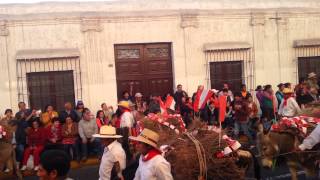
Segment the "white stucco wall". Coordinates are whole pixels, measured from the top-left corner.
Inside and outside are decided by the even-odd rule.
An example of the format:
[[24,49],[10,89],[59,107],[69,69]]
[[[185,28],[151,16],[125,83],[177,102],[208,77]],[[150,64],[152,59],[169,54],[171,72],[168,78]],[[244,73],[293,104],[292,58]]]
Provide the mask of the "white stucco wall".
[[236,41],[247,42],[252,45],[252,53],[254,64],[254,85],[263,84],[270,84],[275,85],[281,82],[297,83],[297,64],[294,52],[293,41],[299,39],[320,38],[320,2],[315,0],[272,0],[268,1],[248,0],[198,1],[185,0],[181,1],[142,1],[135,0],[131,1],[88,3],[45,3],[26,5],[0,5],[0,83],[0,112],[9,106],[16,110],[18,101],[16,63],[16,54],[17,50],[31,49],[78,48],[80,52],[83,92],[83,99],[87,106],[93,109],[98,109],[102,101],[114,105],[116,104],[116,84],[114,54],[114,44],[131,43],[172,42],[172,53],[174,84],[183,84],[185,89],[190,93],[194,92],[199,84],[206,84],[206,62],[203,47],[205,43]]

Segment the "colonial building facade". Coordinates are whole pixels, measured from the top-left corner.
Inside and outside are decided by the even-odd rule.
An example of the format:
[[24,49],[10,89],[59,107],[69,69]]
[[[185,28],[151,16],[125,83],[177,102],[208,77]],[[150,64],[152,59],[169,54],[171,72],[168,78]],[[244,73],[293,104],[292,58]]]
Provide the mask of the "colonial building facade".
[[88,107],[98,109],[102,102],[115,105],[122,91],[129,90],[129,85],[133,84],[133,92],[141,92],[146,96],[153,94],[162,95],[168,92],[173,92],[176,84],[181,84],[190,95],[201,84],[208,88],[221,88],[223,82],[231,83],[231,88],[238,90],[241,83],[245,83],[251,89],[260,84],[270,84],[275,85],[280,82],[297,83],[299,78],[312,71],[320,74],[320,2],[316,0],[271,0],[267,1],[249,0],[200,0],[196,1],[186,0],[157,1],[153,0],[129,0],[87,3],[49,3],[0,5],[0,12],[0,92],[0,110],[10,107],[16,109],[17,102],[24,101],[34,108],[40,108],[49,103],[61,109],[65,101],[83,100]]

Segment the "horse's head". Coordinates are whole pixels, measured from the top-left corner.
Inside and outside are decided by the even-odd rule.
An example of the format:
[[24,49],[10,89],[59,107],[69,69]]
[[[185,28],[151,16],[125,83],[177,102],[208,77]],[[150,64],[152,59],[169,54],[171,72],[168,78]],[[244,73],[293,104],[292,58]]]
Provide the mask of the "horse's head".
[[280,151],[279,148],[278,144],[275,142],[278,142],[274,140],[273,136],[270,135],[270,132],[264,132],[262,124],[260,124],[258,130],[259,128],[258,139],[258,148],[261,156],[261,160],[262,166],[267,168],[271,168],[273,164],[273,161],[274,157],[278,155]]

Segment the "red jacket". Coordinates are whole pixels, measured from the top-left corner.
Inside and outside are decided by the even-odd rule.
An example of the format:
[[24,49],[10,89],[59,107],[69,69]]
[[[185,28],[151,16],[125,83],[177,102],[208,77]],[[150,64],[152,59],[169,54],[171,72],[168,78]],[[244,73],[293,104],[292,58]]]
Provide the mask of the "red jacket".
[[40,127],[36,130],[32,128],[28,131],[27,136],[27,145],[32,146],[36,146],[43,145],[44,147],[47,137],[47,135],[45,129],[41,127]]
[[61,125],[57,126],[59,127],[53,128],[54,125],[52,124],[46,128],[46,134],[47,140],[51,143],[52,143],[51,140],[52,139],[56,139],[56,143],[58,143],[62,141],[62,129]]

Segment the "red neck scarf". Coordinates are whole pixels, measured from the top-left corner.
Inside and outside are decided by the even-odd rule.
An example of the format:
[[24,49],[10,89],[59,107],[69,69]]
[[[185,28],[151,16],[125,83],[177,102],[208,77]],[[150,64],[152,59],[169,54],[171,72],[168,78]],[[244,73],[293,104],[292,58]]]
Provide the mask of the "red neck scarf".
[[155,149],[151,149],[144,157],[143,155],[142,161],[146,162],[147,161],[158,155],[162,154],[161,153],[159,150]]
[[287,100],[291,97],[293,97],[292,93],[291,95],[284,95],[284,100],[283,98],[284,104],[283,102],[283,107],[287,106]]

